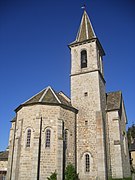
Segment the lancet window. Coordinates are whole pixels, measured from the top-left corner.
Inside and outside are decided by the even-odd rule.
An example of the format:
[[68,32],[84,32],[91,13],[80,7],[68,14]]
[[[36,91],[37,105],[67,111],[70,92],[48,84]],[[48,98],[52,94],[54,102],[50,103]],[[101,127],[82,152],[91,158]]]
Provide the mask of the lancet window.
[[81,53],[81,68],[86,68],[87,66],[87,51],[86,50],[82,50]]
[[31,129],[28,129],[27,132],[27,138],[26,143],[26,147],[30,147],[31,139]]
[[90,158],[89,154],[86,154],[85,157],[85,170],[86,172],[90,172]]
[[46,139],[45,146],[46,148],[50,148],[50,144],[51,136],[51,131],[52,130],[48,129],[46,131]]

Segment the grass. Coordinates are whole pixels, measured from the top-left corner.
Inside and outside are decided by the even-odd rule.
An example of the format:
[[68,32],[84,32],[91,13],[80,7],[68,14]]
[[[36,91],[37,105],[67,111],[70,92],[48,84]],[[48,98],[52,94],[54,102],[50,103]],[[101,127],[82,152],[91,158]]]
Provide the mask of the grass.
[[123,178],[115,179],[113,178],[109,180],[132,180],[132,177],[127,177],[129,178]]

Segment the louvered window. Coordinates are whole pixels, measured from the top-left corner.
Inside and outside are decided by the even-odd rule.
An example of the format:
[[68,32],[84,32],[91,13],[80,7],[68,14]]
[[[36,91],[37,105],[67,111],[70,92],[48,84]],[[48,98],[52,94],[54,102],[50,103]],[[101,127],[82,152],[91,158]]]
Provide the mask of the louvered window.
[[87,66],[87,51],[86,50],[82,50],[81,53],[81,68],[86,68]]

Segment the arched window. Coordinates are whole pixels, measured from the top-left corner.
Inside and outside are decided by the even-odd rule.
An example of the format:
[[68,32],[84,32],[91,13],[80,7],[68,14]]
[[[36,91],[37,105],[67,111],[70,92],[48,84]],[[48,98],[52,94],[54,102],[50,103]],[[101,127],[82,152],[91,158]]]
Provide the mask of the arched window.
[[26,147],[30,147],[31,137],[31,129],[28,129],[27,132],[27,136]]
[[86,68],[87,66],[87,51],[86,50],[82,50],[81,53],[81,68]]
[[66,128],[64,136],[65,145],[67,148],[68,136],[68,130]]
[[52,130],[48,129],[46,131],[46,141],[45,146],[46,148],[50,148],[50,141],[51,135],[51,131]]
[[86,172],[90,172],[90,158],[89,154],[86,154],[85,157],[85,170]]

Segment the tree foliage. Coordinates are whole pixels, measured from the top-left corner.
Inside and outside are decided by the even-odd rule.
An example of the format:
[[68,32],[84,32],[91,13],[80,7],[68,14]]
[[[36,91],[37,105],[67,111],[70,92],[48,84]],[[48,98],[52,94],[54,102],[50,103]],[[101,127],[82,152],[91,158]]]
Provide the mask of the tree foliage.
[[133,124],[132,126],[128,128],[127,135],[129,147],[131,144],[135,139],[135,125]]
[[47,180],[57,180],[57,173],[55,172],[51,174],[50,177],[47,177]]
[[77,174],[75,169],[73,165],[71,163],[67,165],[65,172],[65,180],[78,180],[78,174]]

